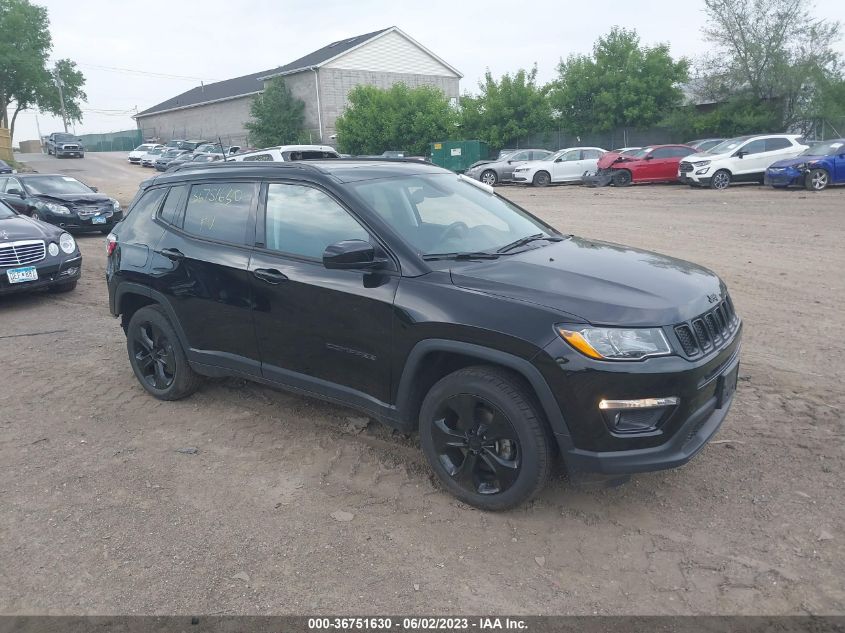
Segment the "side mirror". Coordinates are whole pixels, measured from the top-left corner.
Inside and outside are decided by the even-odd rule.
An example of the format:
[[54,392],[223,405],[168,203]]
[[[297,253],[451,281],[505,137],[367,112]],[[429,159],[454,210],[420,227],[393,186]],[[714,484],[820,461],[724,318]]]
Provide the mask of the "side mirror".
[[742,159],[748,153],[743,150],[739,150],[733,155],[736,157]]
[[96,187],[90,186],[92,187],[88,187],[94,192],[98,192],[98,188]]
[[337,242],[328,246],[323,253],[323,263],[326,269],[371,269],[381,267],[386,260],[376,259],[374,247],[368,242],[356,239]]
[[10,188],[5,192],[9,195],[15,195],[21,197],[19,198],[24,198],[25,196],[23,192],[19,189],[15,188]]
[[655,155],[649,154],[644,157],[644,160],[652,160],[656,157],[653,156]]

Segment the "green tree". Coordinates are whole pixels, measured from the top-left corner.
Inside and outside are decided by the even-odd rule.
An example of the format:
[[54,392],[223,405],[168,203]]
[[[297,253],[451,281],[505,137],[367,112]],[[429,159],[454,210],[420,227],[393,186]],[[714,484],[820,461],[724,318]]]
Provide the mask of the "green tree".
[[520,68],[514,75],[506,73],[497,82],[488,69],[484,81],[479,83],[480,93],[476,96],[464,95],[461,102],[461,124],[463,137],[484,140],[497,150],[512,145],[517,139],[550,129],[553,125],[552,110],[545,87],[538,87],[536,83],[537,69],[536,65],[529,71]]
[[303,101],[294,97],[282,78],[273,78],[268,83],[263,93],[255,97],[251,106],[252,121],[246,123],[246,127],[250,133],[250,142],[262,147],[286,144],[303,141],[304,109],[305,105]]
[[356,86],[348,95],[349,106],[336,121],[339,147],[344,153],[359,154],[379,154],[388,150],[404,150],[416,155],[426,155],[430,142],[451,138],[456,133],[457,113],[443,92],[431,86],[411,88],[399,83],[386,90],[367,85]]
[[714,54],[702,61],[704,76],[701,93],[715,101],[724,102],[718,109],[727,112],[737,108],[746,112],[751,108],[773,116],[772,129],[809,129],[825,107],[825,90],[841,79],[841,60],[833,45],[841,35],[839,22],[813,18],[810,5],[806,0],[705,0],[705,9],[708,21],[703,34],[715,47]]
[[[61,106],[54,76],[47,66],[52,44],[47,10],[26,0],[0,0],[0,126],[9,128],[13,138],[16,119],[20,112],[34,107],[57,115],[61,115]],[[65,107],[70,121],[82,121],[80,103],[87,98],[82,88],[85,80],[72,61],[65,59],[58,61],[54,69],[63,84]]]
[[622,127],[640,128],[656,124],[682,102],[683,94],[679,85],[688,80],[689,65],[686,59],[673,60],[667,45],[662,44],[652,47],[642,46],[637,31],[614,27],[608,34],[598,39],[594,46],[592,55],[573,55],[558,65],[558,78],[551,87],[550,98],[552,106],[560,113],[562,127],[573,133],[607,132]]

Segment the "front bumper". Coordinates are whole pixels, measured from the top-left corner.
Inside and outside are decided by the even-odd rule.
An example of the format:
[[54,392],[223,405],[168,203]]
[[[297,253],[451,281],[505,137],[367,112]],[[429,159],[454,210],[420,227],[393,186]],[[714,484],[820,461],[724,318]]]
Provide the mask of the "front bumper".
[[[80,215],[74,212],[69,215],[56,214],[42,210],[40,212],[44,220],[49,223],[69,231],[101,231],[106,229],[110,229],[123,218],[123,210],[113,211],[102,211],[96,214],[88,214]],[[95,218],[104,218],[104,221],[95,223]]]
[[532,181],[531,172],[514,172],[512,176],[512,181],[519,183],[527,183]]
[[84,157],[85,149],[77,149],[69,150],[57,148],[55,151],[57,157],[61,156],[68,157]]
[[710,171],[705,174],[695,174],[695,172],[691,172],[683,173],[679,172],[678,177],[679,182],[693,186],[709,186],[711,180]]
[[[563,432],[555,428],[555,435],[568,471],[573,476],[588,473],[619,475],[668,469],[683,465],[695,456],[720,428],[733,401],[740,354],[742,327],[740,323],[732,338],[717,351],[695,361],[678,356],[657,357],[638,362],[606,362],[589,360],[573,350],[562,340],[554,341],[534,359],[552,390],[567,427]],[[620,432],[612,427],[599,407],[599,401],[677,397],[678,404],[664,409],[654,427],[637,432]]]
[[803,185],[806,172],[792,168],[780,168],[774,169],[770,168],[765,172],[763,184],[776,187],[785,187],[793,185]]
[[57,261],[57,258],[51,257],[31,265],[37,269],[39,280],[14,284],[10,284],[6,272],[10,268],[0,268],[0,296],[4,295],[27,292],[48,288],[54,285],[68,283],[79,279],[81,275],[82,261],[82,256],[78,252],[67,259]]

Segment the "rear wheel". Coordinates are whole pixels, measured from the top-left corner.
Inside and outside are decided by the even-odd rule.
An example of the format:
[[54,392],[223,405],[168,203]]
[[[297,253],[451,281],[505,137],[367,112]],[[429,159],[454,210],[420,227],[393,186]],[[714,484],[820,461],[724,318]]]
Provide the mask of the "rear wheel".
[[191,368],[175,330],[160,306],[153,305],[141,308],[132,316],[127,329],[127,347],[131,366],[137,378],[143,387],[154,396],[162,400],[177,400],[188,396],[195,392],[201,383],[201,379]]
[[727,189],[731,183],[731,174],[726,170],[718,170],[711,179],[710,186],[712,189],[721,190]]
[[497,184],[498,178],[496,172],[492,170],[486,170],[481,174],[480,181],[490,186]]
[[626,169],[615,170],[612,180],[614,185],[620,187],[624,187],[629,186],[632,182],[632,175],[630,171]]
[[536,186],[545,186],[549,185],[551,180],[549,172],[543,171],[539,171],[534,175],[533,180],[533,184]]
[[805,189],[812,191],[821,191],[827,188],[829,181],[829,175],[827,171],[823,169],[813,169],[805,176]]
[[536,496],[543,488],[548,478],[553,460],[552,444],[541,416],[526,389],[516,375],[495,367],[477,366],[457,371],[443,378],[432,387],[423,402],[420,413],[420,436],[422,448],[437,477],[454,496],[471,505],[484,510],[503,510],[514,507]]

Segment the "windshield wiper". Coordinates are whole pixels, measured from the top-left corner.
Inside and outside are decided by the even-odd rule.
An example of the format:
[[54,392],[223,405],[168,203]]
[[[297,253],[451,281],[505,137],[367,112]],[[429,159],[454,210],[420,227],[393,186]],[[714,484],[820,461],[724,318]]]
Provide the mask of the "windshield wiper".
[[534,241],[545,240],[553,242],[558,242],[563,240],[563,237],[553,236],[548,236],[541,233],[536,234],[524,237],[502,247],[497,250],[498,253],[505,253],[530,243]]
[[498,259],[500,255],[496,253],[492,253],[483,251],[477,251],[475,252],[466,252],[444,253],[428,254],[423,256],[423,259],[427,261],[447,259],[461,260],[482,259]]

